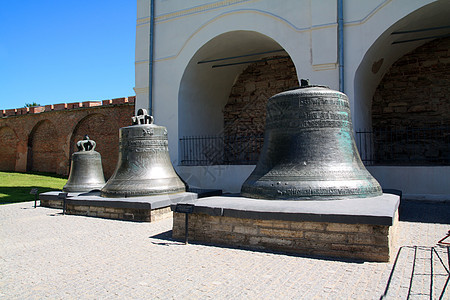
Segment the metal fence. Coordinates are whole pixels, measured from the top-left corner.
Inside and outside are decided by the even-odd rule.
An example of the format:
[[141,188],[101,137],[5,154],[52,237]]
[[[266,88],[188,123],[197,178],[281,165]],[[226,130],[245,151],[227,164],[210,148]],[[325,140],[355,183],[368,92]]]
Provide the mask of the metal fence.
[[362,161],[367,165],[450,165],[450,126],[442,126],[440,127],[418,128],[376,128],[371,131],[357,131],[355,139]]
[[[369,131],[356,131],[355,141],[364,165],[450,165],[450,125],[442,127],[418,128],[380,128]],[[192,136],[180,138],[180,151],[181,165],[190,166],[213,165],[249,165],[256,164],[263,144],[263,135],[248,135],[244,136]]]
[[180,145],[181,165],[188,166],[215,165],[228,165],[232,164],[237,165],[251,165],[256,164],[263,142],[263,135],[247,135],[245,136],[194,136],[184,137],[180,139]]

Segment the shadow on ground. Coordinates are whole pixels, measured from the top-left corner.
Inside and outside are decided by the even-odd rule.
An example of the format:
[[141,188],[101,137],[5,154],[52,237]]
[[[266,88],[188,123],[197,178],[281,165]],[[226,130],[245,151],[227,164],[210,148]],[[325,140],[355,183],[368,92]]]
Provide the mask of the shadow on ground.
[[37,186],[35,187],[25,186],[19,187],[0,187],[0,194],[6,194],[2,198],[0,195],[0,205],[5,204],[18,203],[20,202],[35,201],[35,196],[29,193],[33,187],[38,189],[38,193],[42,193],[54,190],[54,189],[46,187],[41,187]]
[[[239,249],[239,250],[255,252],[273,254],[278,254],[290,256],[308,258],[313,259],[335,261],[355,263],[364,263],[364,260],[345,258],[331,257],[316,255],[311,255],[294,253],[274,250],[253,248],[254,247],[240,246],[235,246],[222,244],[212,243],[201,241],[194,241],[188,240],[188,244],[209,246],[230,249]],[[151,239],[156,239],[160,241],[151,243],[158,245],[167,246],[180,245],[184,246],[185,244],[184,240],[180,239],[176,239],[172,238],[172,230],[171,230],[149,237]]]
[[433,201],[404,200],[402,200],[400,204],[399,211],[399,220],[402,221],[412,222],[429,223],[450,224],[450,201],[441,202]]

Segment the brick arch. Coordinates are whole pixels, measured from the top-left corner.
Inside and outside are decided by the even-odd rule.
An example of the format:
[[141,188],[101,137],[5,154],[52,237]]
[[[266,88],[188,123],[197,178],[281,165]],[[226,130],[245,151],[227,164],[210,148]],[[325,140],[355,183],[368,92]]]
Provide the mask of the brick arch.
[[0,127],[0,140],[2,143],[0,149],[0,171],[15,171],[15,169],[17,154],[18,137],[14,130],[8,126]]
[[450,38],[442,38],[431,41],[398,59],[385,75],[375,91],[372,103],[373,127],[399,126],[404,127],[422,127],[446,125],[450,125],[450,75],[450,55],[448,51],[450,47]]
[[119,141],[117,131],[117,126],[113,126],[111,118],[107,115],[99,113],[94,113],[86,116],[79,121],[74,128],[70,140],[70,152],[69,159],[72,154],[78,150],[76,146],[77,141],[82,140],[86,134],[93,140],[96,142],[96,146],[95,150],[101,154],[102,158],[102,165],[105,176],[105,178],[109,178],[114,171],[117,162]]
[[450,128],[450,67],[449,59],[450,38],[441,38],[429,42],[404,55],[393,64],[385,75],[375,91],[372,103],[372,115],[373,129],[377,131],[389,129],[396,129],[396,138],[388,142],[390,149],[376,144],[375,152],[379,161],[391,156],[392,146],[399,159],[408,163],[421,164],[445,163],[441,159],[446,159],[448,165],[450,154],[448,147],[450,140],[449,132]]
[[[226,153],[232,160],[252,161],[256,160],[260,152],[262,144],[266,118],[266,107],[268,99],[272,96],[276,94],[299,86],[296,69],[290,57],[271,57],[264,61],[251,64],[239,75],[231,90],[227,103],[224,108],[223,112],[224,116],[224,136],[228,140]],[[240,140],[245,136],[246,145],[241,145]],[[249,142],[248,137],[256,137],[253,142]]]
[[57,167],[58,159],[62,151],[61,147],[58,143],[58,134],[54,124],[49,120],[45,119],[40,121],[34,126],[29,135],[28,142],[27,171],[35,171],[51,173],[57,173]]

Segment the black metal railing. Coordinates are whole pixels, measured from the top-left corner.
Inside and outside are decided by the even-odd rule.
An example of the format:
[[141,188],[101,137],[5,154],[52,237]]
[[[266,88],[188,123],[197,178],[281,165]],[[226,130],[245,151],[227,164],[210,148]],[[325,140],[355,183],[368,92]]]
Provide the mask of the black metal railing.
[[376,128],[371,131],[365,130],[356,132],[355,140],[362,160],[366,165],[450,165],[450,126],[438,126],[440,127],[418,128]]
[[[356,131],[355,140],[362,160],[365,165],[450,165],[450,125],[441,127],[419,128],[377,128],[373,130]],[[180,139],[180,151],[181,165],[190,166],[213,165],[249,165],[256,164],[263,144],[263,135],[246,135],[244,136],[188,136]]]
[[239,165],[249,165],[256,164],[263,142],[263,135],[247,135],[243,136],[191,136],[180,138],[180,151],[181,165],[190,166],[213,165],[228,165],[232,164]]

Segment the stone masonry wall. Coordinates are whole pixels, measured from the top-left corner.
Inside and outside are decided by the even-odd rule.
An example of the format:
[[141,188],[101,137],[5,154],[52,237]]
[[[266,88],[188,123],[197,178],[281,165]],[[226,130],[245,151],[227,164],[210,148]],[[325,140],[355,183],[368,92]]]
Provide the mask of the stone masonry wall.
[[[263,220],[237,218],[220,216],[212,216],[199,213],[189,214],[189,240],[238,247],[246,247],[254,249],[274,250],[309,255],[346,258],[385,262],[392,260],[395,255],[395,234],[399,216],[394,217],[394,224],[391,226],[363,224],[350,224],[300,221]],[[173,238],[182,240],[185,236],[185,213],[174,213],[173,228]]]
[[[387,158],[396,156],[399,161],[443,164],[442,157],[450,161],[450,75],[450,38],[441,38],[429,42],[405,55],[393,64],[380,83],[374,95],[372,105],[373,131],[382,131],[374,137],[376,160],[380,162]],[[391,133],[384,135],[383,131],[387,128],[397,130],[392,140]],[[419,132],[413,128],[422,128]]]
[[131,97],[100,101],[90,101],[79,103],[64,103],[40,107],[0,110],[0,129],[0,171],[16,171],[21,172],[32,171],[47,172],[65,175],[69,175],[70,156],[76,150],[76,142],[86,134],[97,143],[96,151],[101,154],[103,167],[106,179],[111,176],[116,166],[118,155],[118,136],[119,128],[131,125],[131,118],[134,114],[134,108],[135,96]]
[[[272,57],[268,60],[254,63],[249,65],[240,75],[233,86],[227,103],[223,111],[224,117],[224,134],[226,141],[226,153],[230,160],[239,160],[243,161],[256,160],[262,146],[266,115],[266,105],[269,98],[276,94],[298,86],[299,85],[294,64],[290,58],[280,57]],[[245,144],[238,138],[245,137]]]
[[437,125],[450,125],[450,38],[443,38],[431,41],[407,54],[394,63],[378,86],[373,99],[372,107],[373,127],[400,126],[427,127]]

